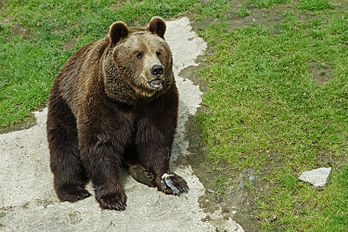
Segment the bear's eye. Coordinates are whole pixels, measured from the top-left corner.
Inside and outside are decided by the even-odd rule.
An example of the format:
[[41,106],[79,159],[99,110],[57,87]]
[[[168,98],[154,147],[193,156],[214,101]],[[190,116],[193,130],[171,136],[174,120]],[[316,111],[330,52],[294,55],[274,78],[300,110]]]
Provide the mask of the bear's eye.
[[160,51],[156,51],[156,54],[159,58],[161,56],[161,52]]
[[138,54],[136,55],[139,60],[142,59],[143,55],[143,52],[138,52],[140,53],[136,53]]

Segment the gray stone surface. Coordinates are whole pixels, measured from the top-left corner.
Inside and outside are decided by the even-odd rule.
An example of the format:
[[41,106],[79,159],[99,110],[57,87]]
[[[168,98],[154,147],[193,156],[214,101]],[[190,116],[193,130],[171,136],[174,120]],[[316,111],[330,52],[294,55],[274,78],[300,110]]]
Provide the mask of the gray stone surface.
[[301,174],[299,178],[301,180],[305,182],[307,182],[315,186],[316,187],[324,187],[327,183],[331,175],[331,167],[327,168],[320,168],[309,171],[306,171]]
[[[206,50],[206,43],[191,30],[188,18],[182,18],[168,23],[166,38],[173,51],[175,73],[180,95],[180,103],[178,128],[173,149],[172,169],[186,179],[190,188],[189,193],[179,197],[165,195],[154,188],[150,188],[135,181],[124,172],[122,176],[123,185],[128,198],[126,211],[121,212],[106,210],[101,210],[93,196],[76,203],[59,202],[53,189],[52,176],[49,167],[49,154],[46,139],[45,125],[47,109],[34,113],[37,118],[37,125],[29,129],[0,135],[0,152],[1,156],[0,171],[0,231],[8,232],[17,231],[43,231],[47,232],[84,231],[152,231],[174,231],[178,232],[183,231],[199,232],[206,231],[244,231],[241,227],[230,218],[222,218],[221,212],[217,211],[209,215],[199,207],[198,198],[204,194],[204,188],[197,177],[193,174],[190,166],[176,162],[177,158],[188,154],[187,150],[189,143],[185,139],[185,125],[189,116],[194,114],[201,101],[201,90],[190,81],[178,75],[182,69],[196,64],[194,60]],[[86,187],[92,193],[91,184]],[[211,220],[202,220],[206,218],[211,218]]]

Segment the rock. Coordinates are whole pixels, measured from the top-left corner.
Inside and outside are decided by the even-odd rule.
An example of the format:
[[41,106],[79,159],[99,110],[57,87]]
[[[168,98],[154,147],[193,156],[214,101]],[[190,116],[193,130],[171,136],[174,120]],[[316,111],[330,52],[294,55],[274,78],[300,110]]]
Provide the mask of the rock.
[[331,175],[331,167],[327,168],[320,168],[309,171],[307,171],[303,172],[299,178],[302,181],[307,182],[315,186],[320,188],[324,187],[327,183]]

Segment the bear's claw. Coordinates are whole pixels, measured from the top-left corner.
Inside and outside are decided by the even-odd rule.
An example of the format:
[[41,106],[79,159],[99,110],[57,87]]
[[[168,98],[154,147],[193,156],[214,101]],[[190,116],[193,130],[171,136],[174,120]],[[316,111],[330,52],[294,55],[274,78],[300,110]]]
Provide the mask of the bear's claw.
[[181,177],[173,173],[167,174],[169,173],[166,173],[162,175],[161,180],[161,190],[167,194],[179,195],[182,193],[187,193],[189,189],[185,180]]
[[108,194],[108,195],[98,198],[97,200],[99,203],[101,208],[104,209],[108,209],[121,211],[125,210],[127,205],[126,202],[126,198],[119,196],[116,194]]

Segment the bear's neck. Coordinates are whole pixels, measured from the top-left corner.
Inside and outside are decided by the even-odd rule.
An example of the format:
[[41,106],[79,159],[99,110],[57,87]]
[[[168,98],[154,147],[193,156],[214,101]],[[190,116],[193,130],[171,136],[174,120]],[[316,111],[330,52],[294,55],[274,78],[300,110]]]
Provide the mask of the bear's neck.
[[104,88],[107,95],[111,100],[120,102],[125,104],[132,105],[136,105],[136,94],[134,90],[122,79],[122,76],[116,66],[113,60],[111,49],[107,49],[108,52],[104,53],[102,66],[102,70],[104,81]]

